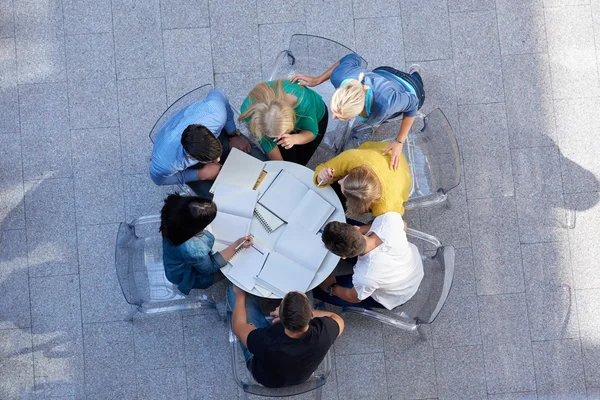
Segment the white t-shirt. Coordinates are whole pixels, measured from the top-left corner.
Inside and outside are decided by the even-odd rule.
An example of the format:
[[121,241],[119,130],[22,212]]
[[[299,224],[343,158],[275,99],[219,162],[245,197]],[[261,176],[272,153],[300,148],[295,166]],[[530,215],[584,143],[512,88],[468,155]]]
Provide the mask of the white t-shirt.
[[403,304],[416,293],[424,274],[421,256],[416,246],[408,242],[401,215],[395,212],[389,212],[376,217],[368,234],[374,233],[381,239],[383,243],[363,256],[359,256],[354,269],[353,284],[358,294],[358,298],[362,300],[371,297],[389,310]]

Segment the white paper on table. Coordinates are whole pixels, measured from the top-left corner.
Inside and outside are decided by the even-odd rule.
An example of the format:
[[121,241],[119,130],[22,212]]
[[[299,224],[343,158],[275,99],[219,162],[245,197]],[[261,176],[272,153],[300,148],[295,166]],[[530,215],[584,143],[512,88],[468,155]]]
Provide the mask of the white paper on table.
[[232,266],[228,273],[230,278],[232,278],[241,285],[240,287],[246,291],[250,292],[255,285],[256,277],[260,272],[268,255],[266,251],[257,247],[256,244],[248,248],[241,248],[238,253],[233,256],[229,261]]
[[312,271],[279,253],[271,252],[268,256],[264,265],[256,280],[256,284],[265,288],[281,296],[291,291],[295,291],[306,292],[310,283],[316,274]]
[[318,271],[328,251],[322,241],[320,235],[316,235],[311,233],[301,226],[294,224],[287,224],[282,234],[276,244],[274,250],[314,272]]
[[300,202],[305,194],[309,189],[292,174],[282,169],[273,182],[261,196],[259,203],[284,221],[288,221],[289,217]]
[[213,235],[221,241],[230,244],[240,238],[249,234],[250,229],[251,219],[246,218],[221,212],[218,212],[215,218],[211,224]]
[[245,189],[222,183],[215,185],[215,194],[213,200],[217,206],[217,214],[211,225],[212,232],[216,239],[228,243],[232,243],[236,240],[249,234],[251,222],[258,195],[258,191]]
[[310,233],[315,234],[318,232],[335,210],[335,207],[312,190],[308,190],[305,194],[300,202],[288,218],[288,224],[297,224],[307,229]]

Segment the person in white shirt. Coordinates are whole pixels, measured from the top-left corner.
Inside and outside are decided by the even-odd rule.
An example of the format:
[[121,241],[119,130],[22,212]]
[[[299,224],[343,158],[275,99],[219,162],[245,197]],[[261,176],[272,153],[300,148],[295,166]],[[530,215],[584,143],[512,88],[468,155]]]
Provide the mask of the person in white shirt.
[[340,306],[384,307],[390,310],[405,303],[416,293],[424,275],[422,260],[417,247],[408,241],[405,230],[406,226],[400,214],[395,212],[388,212],[376,218],[370,225],[356,226],[339,222],[331,222],[325,226],[322,236],[323,241],[327,249],[346,260],[358,256],[352,274],[337,276],[331,275],[317,288],[313,292],[314,297],[323,301]]

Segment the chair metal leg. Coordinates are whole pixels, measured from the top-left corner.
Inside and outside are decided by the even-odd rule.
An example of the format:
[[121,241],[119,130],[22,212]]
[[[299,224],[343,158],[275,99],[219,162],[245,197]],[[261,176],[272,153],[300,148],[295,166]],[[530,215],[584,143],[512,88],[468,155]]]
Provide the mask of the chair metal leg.
[[315,391],[315,399],[317,400],[321,400],[322,398],[322,390],[323,386],[319,386]]
[[417,331],[421,339],[425,341],[427,340],[427,336],[422,325],[420,324],[418,324],[417,327]]

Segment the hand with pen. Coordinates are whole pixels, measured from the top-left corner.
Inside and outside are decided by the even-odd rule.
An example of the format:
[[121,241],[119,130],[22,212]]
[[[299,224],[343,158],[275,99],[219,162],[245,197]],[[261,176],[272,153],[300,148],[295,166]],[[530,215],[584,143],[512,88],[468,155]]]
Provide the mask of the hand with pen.
[[329,184],[334,178],[334,172],[335,172],[333,168],[325,167],[318,173],[317,179],[319,186],[323,186]]
[[253,239],[251,235],[245,236],[238,239],[230,245],[224,249],[220,251],[223,258],[227,261],[229,261],[240,248],[250,248],[253,244]]

